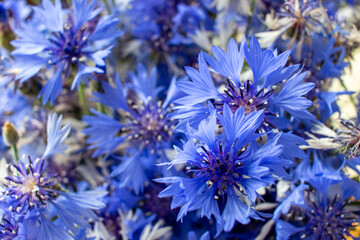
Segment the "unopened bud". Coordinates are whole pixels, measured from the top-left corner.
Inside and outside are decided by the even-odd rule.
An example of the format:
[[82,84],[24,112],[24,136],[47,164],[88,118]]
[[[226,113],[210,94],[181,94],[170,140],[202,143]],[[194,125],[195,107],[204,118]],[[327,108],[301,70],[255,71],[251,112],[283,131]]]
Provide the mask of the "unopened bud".
[[8,146],[16,145],[19,139],[19,136],[17,131],[13,124],[9,122],[5,122],[2,128],[2,133],[5,144]]

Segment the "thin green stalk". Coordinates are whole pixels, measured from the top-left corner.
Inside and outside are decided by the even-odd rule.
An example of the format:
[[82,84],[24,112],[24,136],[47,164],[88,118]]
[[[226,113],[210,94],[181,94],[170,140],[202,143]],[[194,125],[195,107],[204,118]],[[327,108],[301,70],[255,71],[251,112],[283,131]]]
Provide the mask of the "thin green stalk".
[[15,144],[11,145],[11,147],[13,154],[15,162],[16,164],[19,160],[19,153],[17,148]]
[[105,113],[105,109],[104,105],[98,102],[97,105],[97,111],[103,113]]
[[90,113],[89,108],[88,108],[86,99],[85,94],[85,85],[82,81],[81,83],[78,90],[79,99],[83,114],[84,115],[89,115]]

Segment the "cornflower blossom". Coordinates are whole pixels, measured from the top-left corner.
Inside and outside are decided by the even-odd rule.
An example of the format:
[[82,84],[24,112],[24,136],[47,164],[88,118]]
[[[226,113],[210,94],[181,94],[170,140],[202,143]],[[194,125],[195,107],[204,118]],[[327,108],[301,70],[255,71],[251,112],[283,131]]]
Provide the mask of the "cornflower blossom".
[[[358,219],[358,213],[360,209],[352,209],[351,204],[353,202],[351,199],[352,195],[351,191],[341,195],[337,194],[330,197],[326,195],[329,188],[322,189],[316,189],[316,194],[312,193],[308,191],[303,194],[304,202],[303,206],[300,206],[301,211],[296,211],[294,206],[293,212],[291,211],[286,216],[287,221],[279,220],[276,227],[279,240],[286,239],[342,239],[346,236],[351,236],[350,232],[354,227],[354,223],[356,223]],[[304,213],[298,215],[296,213]]]
[[[225,104],[229,106],[234,113],[241,106],[247,114],[255,111],[264,110],[264,118],[262,123],[259,127],[259,131],[266,130],[277,129],[274,120],[279,116],[281,111],[286,111],[296,118],[301,119],[313,120],[314,118],[307,109],[313,103],[303,96],[307,93],[314,87],[314,83],[302,83],[308,72],[302,72],[298,65],[284,67],[287,61],[290,51],[278,55],[276,50],[273,52],[269,50],[262,50],[257,40],[253,37],[250,42],[249,50],[246,45],[246,40],[244,36],[239,49],[233,38],[228,42],[227,53],[214,45],[213,52],[215,59],[209,55],[201,52],[198,59],[199,65],[199,70],[189,67],[184,68],[191,81],[180,81],[176,83],[177,88],[186,95],[173,102],[179,104],[173,109],[177,110],[171,116],[178,119],[183,119],[182,129],[188,120],[194,126],[209,115],[210,109],[205,103],[210,100],[215,109],[221,113]],[[241,80],[241,73],[245,58],[253,74],[253,80]],[[216,86],[210,72],[208,63],[213,71],[221,76],[220,82],[220,86]],[[282,86],[280,90],[273,90],[280,85]]]
[[155,172],[157,172],[156,163],[170,162],[165,152],[172,149],[171,145],[175,140],[173,134],[173,130],[178,122],[169,117],[171,110],[169,106],[172,95],[174,84],[172,84],[167,97],[163,102],[157,96],[162,89],[156,86],[157,74],[156,68],[153,68],[149,75],[143,65],[139,64],[137,68],[137,74],[130,72],[130,76],[131,82],[124,89],[117,75],[115,80],[116,86],[115,88],[103,81],[104,93],[92,93],[95,97],[95,101],[110,107],[114,110],[114,116],[110,116],[92,109],[93,116],[84,116],[83,121],[90,125],[84,131],[89,137],[87,142],[91,144],[90,149],[96,149],[93,154],[94,158],[103,154],[107,157],[114,153],[121,153],[117,148],[121,150],[121,146],[127,147],[126,155],[121,157],[122,163],[114,168],[112,176],[119,176],[121,187],[132,187],[137,194],[143,190],[144,184],[148,177],[146,170],[150,171],[150,176]]
[[[46,164],[45,159],[37,159],[34,163],[29,156],[28,165],[21,161],[17,164],[12,164],[11,167],[13,174],[6,177],[6,181],[3,185],[2,202],[7,208],[2,207],[4,211],[9,211],[17,215],[17,224],[21,224],[25,225],[27,237],[32,240],[33,234],[37,234],[40,239],[73,239],[69,233],[62,228],[66,228],[76,234],[79,230],[76,225],[81,229],[90,228],[90,225],[86,219],[96,219],[96,216],[92,209],[96,210],[105,206],[100,199],[108,192],[97,190],[87,191],[75,193],[66,192],[57,182],[53,175],[47,175],[45,170]],[[61,221],[61,227],[60,228],[50,220],[46,209],[53,208],[56,212],[58,217]],[[33,229],[39,229],[40,233],[34,233]],[[3,224],[3,229],[7,228]]]
[[311,171],[302,171],[301,173],[306,183],[303,182],[293,190],[291,194],[283,202],[275,212],[274,217],[276,224],[277,239],[283,240],[290,239],[342,239],[351,236],[351,231],[355,228],[355,224],[359,218],[360,208],[354,204],[360,197],[358,189],[359,183],[342,175],[340,171],[342,166],[337,170],[326,169],[318,159],[314,159],[313,165]]
[[[240,107],[233,113],[229,105],[225,104],[222,115],[213,111],[210,116],[209,120],[203,120],[199,125],[198,129],[194,129],[187,125],[186,135],[189,139],[184,144],[183,149],[177,148],[178,154],[171,165],[186,164],[187,177],[168,177],[156,179],[157,182],[171,184],[160,193],[158,197],[173,197],[171,208],[181,207],[178,216],[178,220],[183,218],[190,211],[199,210],[201,216],[205,216],[210,219],[213,214],[217,223],[218,235],[222,230],[231,231],[236,221],[245,224],[250,223],[250,218],[261,219],[268,214],[258,212],[254,209],[255,201],[259,195],[256,191],[262,187],[272,185],[277,177],[281,177],[287,175],[284,169],[292,166],[292,161],[280,158],[279,157],[283,150],[283,146],[278,144],[279,134],[260,147],[254,140],[260,136],[256,131],[263,121],[264,111],[256,111],[246,114],[245,109]],[[222,124],[225,134],[215,135],[217,119]]]
[[[68,232],[70,231],[75,235],[82,230],[92,228],[88,220],[97,218],[97,215],[92,211],[105,207],[102,198],[108,193],[99,189],[73,193],[63,188],[57,180],[55,174],[49,174],[46,168],[46,160],[37,158],[34,162],[29,155],[27,162],[24,158],[17,163],[10,164],[11,173],[7,175],[2,183],[1,190],[1,208],[7,217],[2,217],[1,231],[8,237],[16,239],[22,239],[20,235],[26,239],[39,239],[43,240],[54,239],[76,239]],[[49,115],[47,127],[48,142],[44,154],[45,157],[50,157],[57,153],[61,153],[66,147],[63,143],[69,133],[70,125],[61,126],[62,115],[58,118],[57,114]],[[51,219],[54,213],[58,219],[55,224]],[[11,226],[17,226],[19,227],[10,232]]]
[[212,23],[210,19],[207,15],[205,11],[200,6],[194,5],[188,5],[181,3],[176,6],[178,11],[172,20],[174,24],[172,29],[174,36],[171,40],[170,43],[174,45],[182,43],[183,44],[193,44],[194,42],[193,37],[197,31],[206,30],[212,30],[211,27]]
[[126,12],[130,20],[130,26],[133,36],[141,41],[145,41],[152,47],[148,50],[155,50],[162,53],[174,53],[180,50],[187,50],[179,45],[183,44],[191,44],[192,42],[189,36],[190,34],[194,34],[196,30],[209,27],[210,19],[200,5],[188,0],[183,0],[177,1],[173,0],[163,1],[151,1],[145,2],[137,0],[132,0],[129,8]]
[[96,149],[93,156],[98,156],[102,154],[110,155],[120,144],[128,142],[131,145],[143,150],[147,149],[153,153],[160,151],[168,147],[172,139],[172,130],[177,122],[167,116],[171,110],[168,108],[169,100],[162,101],[157,99],[157,95],[163,89],[156,87],[157,75],[157,71],[154,67],[148,76],[145,66],[140,63],[137,68],[137,76],[134,72],[130,72],[131,83],[124,89],[117,75],[115,80],[116,88],[103,81],[104,93],[97,92],[93,93],[96,101],[112,108],[121,114],[120,121],[112,117],[99,112],[95,110],[91,110],[94,116],[84,116],[83,120],[90,125],[84,131],[89,137],[88,142],[92,144],[91,149]]
[[121,31],[116,30],[118,20],[111,17],[100,17],[101,8],[95,8],[96,2],[84,0],[74,0],[70,14],[64,14],[60,0],[56,0],[54,5],[50,0],[43,0],[42,7],[34,7],[34,15],[30,20],[23,22],[22,26],[14,29],[18,38],[10,43],[16,48],[12,53],[15,58],[15,63],[13,67],[21,69],[15,77],[22,83],[28,80],[37,74],[41,69],[51,70],[52,74],[40,92],[39,97],[42,96],[42,101],[45,105],[49,100],[52,105],[61,92],[64,79],[73,79],[71,87],[72,90],[79,85],[82,78],[87,74],[96,72],[103,73],[101,67],[105,66],[104,58],[109,54],[114,40],[121,35]]

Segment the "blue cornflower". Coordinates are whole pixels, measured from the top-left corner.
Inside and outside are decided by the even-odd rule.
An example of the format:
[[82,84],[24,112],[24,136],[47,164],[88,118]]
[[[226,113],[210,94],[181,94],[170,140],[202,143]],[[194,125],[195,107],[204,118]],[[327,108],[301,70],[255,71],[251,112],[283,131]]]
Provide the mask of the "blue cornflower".
[[172,73],[182,73],[182,66],[195,64],[197,52],[199,51],[199,47],[193,43],[201,41],[193,40],[198,30],[209,30],[213,28],[212,20],[207,14],[206,10],[197,2],[185,0],[150,0],[145,2],[141,0],[131,0],[125,11],[129,36],[131,40],[127,42],[126,54],[134,55],[139,59],[146,59],[150,58],[164,68],[164,74],[168,70]]
[[170,42],[172,44],[181,44],[179,43],[188,44],[192,44],[193,42],[192,36],[196,34],[196,31],[203,30],[211,30],[212,23],[204,10],[200,6],[194,5],[189,6],[181,3],[176,6],[178,11],[172,20],[174,24],[172,28],[174,35]]
[[[169,38],[166,34],[161,34],[161,32],[164,28],[164,33],[170,32],[172,24],[171,19],[172,16],[175,12],[175,7],[173,6],[167,9],[167,1],[162,0],[158,1],[157,0],[153,0],[146,2],[146,3],[140,0],[131,0],[131,7],[128,8],[126,13],[130,21],[130,26],[133,36],[140,39],[145,40],[155,39],[163,36]],[[157,46],[160,47],[159,41]],[[160,18],[159,14],[163,14]],[[173,4],[169,3],[170,7]],[[169,11],[163,11],[164,9]]]
[[321,160],[317,151],[312,152],[314,158],[311,164],[309,159],[304,159],[298,166],[296,170],[297,176],[293,182],[300,180],[300,185],[293,189],[291,193],[279,206],[274,213],[274,219],[276,222],[277,239],[343,239],[345,235],[349,236],[349,232],[353,227],[354,222],[358,222],[360,208],[351,204],[359,199],[360,195],[358,182],[354,181],[343,175],[342,171],[345,161],[336,168],[329,166],[328,161],[331,159]]
[[134,37],[150,44],[150,48],[149,51],[158,51],[162,53],[175,52],[181,49],[176,47],[182,44],[189,44],[194,43],[189,35],[195,34],[196,30],[205,29],[210,29],[212,24],[210,19],[207,15],[205,10],[199,5],[194,3],[187,5],[187,1],[168,0],[148,1],[146,3],[140,0],[132,0],[129,8],[127,12],[128,17],[130,20],[130,28]]
[[343,177],[340,189],[337,181],[326,180],[319,178],[311,182],[311,186],[307,186],[307,188],[302,187],[296,195],[300,200],[296,199],[293,203],[292,208],[288,207],[286,214],[276,223],[277,239],[344,239],[345,235],[351,236],[350,231],[354,226],[353,224],[357,222],[359,218],[358,213],[360,212],[360,208],[351,204],[359,199],[358,183],[345,177]]
[[[148,76],[145,66],[139,64],[137,70],[137,74],[130,72],[131,83],[124,89],[117,75],[115,80],[116,84],[115,88],[103,81],[104,93],[92,93],[96,98],[95,100],[107,106],[111,107],[114,111],[114,116],[110,116],[93,110],[94,116],[84,116],[83,120],[90,125],[83,131],[89,136],[88,141],[91,144],[90,149],[96,149],[92,156],[99,156],[103,154],[107,157],[116,151],[117,148],[122,146],[127,147],[126,154],[121,157],[121,164],[114,167],[111,176],[120,176],[120,187],[131,187],[137,193],[142,192],[144,185],[148,178],[153,176],[154,172],[158,172],[154,164],[169,161],[166,154],[166,150],[171,150],[175,139],[172,132],[177,122],[169,117],[170,110],[169,105],[173,94],[168,94],[164,102],[158,100],[157,96],[162,88],[156,87],[157,72],[155,67]],[[174,92],[170,88],[169,93]]]
[[[47,161],[39,158],[34,161],[29,157],[27,162],[23,159],[17,163],[11,164],[10,167],[11,173],[6,176],[1,187],[1,212],[13,216],[12,223],[19,227],[19,231],[13,235],[20,239],[39,239],[43,240],[54,239],[74,239],[69,232],[69,231],[76,236],[82,231],[91,228],[89,220],[98,218],[94,211],[104,207],[103,197],[108,193],[100,189],[85,191],[81,191],[73,193],[63,188],[56,178],[57,174],[52,174],[46,169]],[[48,142],[43,156],[50,157],[57,153],[61,153],[66,147],[63,142],[69,133],[70,129],[69,125],[61,127],[62,116],[58,117],[57,114],[49,115],[47,127]]]
[[[188,177],[169,177],[157,179],[156,181],[171,184],[160,193],[158,197],[173,197],[171,208],[181,207],[177,218],[181,220],[188,211],[200,210],[202,216],[210,218],[213,214],[217,222],[218,234],[223,230],[230,231],[233,227],[236,221],[245,224],[250,223],[250,218],[261,219],[261,216],[266,216],[252,208],[258,195],[256,189],[273,184],[276,176],[282,177],[287,174],[283,169],[292,165],[291,161],[278,158],[283,150],[283,146],[277,143],[280,136],[279,134],[260,147],[255,140],[260,135],[255,133],[263,121],[264,111],[256,111],[246,114],[244,108],[240,107],[233,113],[230,107],[225,103],[222,115],[213,110],[209,120],[203,120],[196,131],[188,125],[185,133],[188,137],[188,141],[184,143],[183,149],[177,148],[178,154],[172,164],[186,164]],[[216,136],[217,119],[223,125],[224,134]]]
[[34,7],[34,14],[33,18],[23,24],[22,28],[17,28],[14,30],[19,38],[10,43],[16,48],[12,53],[15,58],[15,62],[14,67],[21,70],[16,77],[22,83],[28,80],[36,74],[42,69],[52,69],[52,75],[44,86],[39,95],[43,97],[43,105],[49,101],[52,105],[56,98],[60,95],[64,78],[73,78],[71,89],[73,89],[80,84],[81,79],[84,75],[95,72],[102,73],[103,71],[100,67],[105,66],[104,58],[110,53],[111,45],[114,39],[122,34],[116,28],[118,20],[110,17],[100,18],[99,14],[101,9],[95,7],[95,1],[79,0],[73,0],[73,10],[65,17],[60,0],[56,0],[54,5],[50,0],[43,0],[43,7]]
[[[137,69],[137,74],[130,72],[131,84],[127,87],[130,89],[124,89],[117,75],[116,80],[116,88],[105,82],[103,83],[104,93],[93,93],[96,98],[95,101],[99,102],[112,108],[124,116],[120,118],[120,121],[112,117],[96,111],[92,110],[95,116],[86,116],[82,119],[90,126],[83,131],[90,136],[88,142],[92,144],[91,148],[96,150],[92,156],[98,156],[102,154],[111,154],[121,143],[127,143],[139,149],[146,149],[153,153],[169,148],[172,140],[172,131],[176,124],[176,122],[168,116],[170,112],[168,105],[170,101],[166,100],[162,102],[156,98],[161,89],[156,87],[157,73],[156,67],[152,70],[149,76],[145,67],[140,64]],[[168,100],[172,95],[168,95]]]
[[[303,96],[314,87],[314,83],[301,83],[307,74],[306,72],[301,73],[297,64],[289,67],[284,67],[287,61],[290,51],[278,55],[276,51],[262,50],[257,40],[253,37],[250,42],[249,50],[246,45],[246,40],[244,36],[239,50],[235,41],[230,39],[226,52],[214,45],[213,52],[215,59],[209,55],[201,52],[198,59],[199,65],[199,71],[189,67],[185,68],[187,74],[192,81],[181,81],[177,82],[178,89],[187,95],[174,101],[180,105],[174,108],[178,109],[172,117],[187,120],[183,122],[184,125],[187,121],[194,122],[198,122],[209,115],[208,107],[204,106],[203,103],[210,100],[217,111],[221,113],[226,103],[234,113],[240,106],[244,109],[246,114],[256,111],[263,110],[264,114],[263,122],[258,129],[262,129],[267,130],[277,128],[274,124],[274,117],[279,116],[279,112],[285,110],[297,119],[313,119],[313,116],[308,112],[307,108],[313,104]],[[253,81],[248,80],[243,81],[241,74],[245,58],[253,74]],[[215,85],[207,63],[212,67],[213,71],[221,76],[219,86]],[[280,90],[274,91],[277,86],[282,86]],[[225,90],[220,91],[221,87]]]
[[[52,239],[51,235],[56,236],[54,239],[73,239],[65,229],[69,230],[75,234],[80,230],[90,228],[89,219],[96,219],[96,214],[91,210],[97,210],[106,206],[102,201],[103,196],[107,194],[107,191],[98,190],[86,191],[75,193],[66,192],[57,182],[53,175],[46,174],[46,163],[44,159],[37,159],[34,163],[30,157],[27,165],[22,162],[10,166],[14,174],[6,177],[6,181],[2,195],[2,201],[8,209],[3,209],[19,215],[17,224],[23,224],[26,235],[26,239],[33,239],[36,233],[37,239]],[[59,219],[56,224],[52,222],[49,215],[52,211]],[[34,231],[36,228],[40,232]]]

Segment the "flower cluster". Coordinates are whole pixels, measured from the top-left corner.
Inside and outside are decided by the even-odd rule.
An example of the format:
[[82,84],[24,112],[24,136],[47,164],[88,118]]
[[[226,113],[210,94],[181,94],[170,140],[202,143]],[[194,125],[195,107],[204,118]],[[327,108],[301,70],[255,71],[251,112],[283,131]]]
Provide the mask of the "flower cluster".
[[29,240],[121,240],[300,239],[358,239],[360,235],[360,169],[360,94],[355,95],[360,89],[357,83],[360,40],[360,2],[347,0],[336,1],[304,0],[77,0],[2,0],[0,7],[0,239]]

